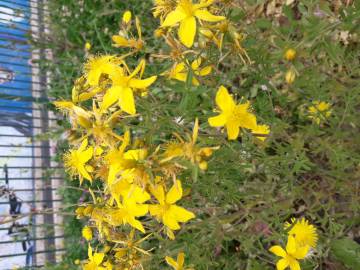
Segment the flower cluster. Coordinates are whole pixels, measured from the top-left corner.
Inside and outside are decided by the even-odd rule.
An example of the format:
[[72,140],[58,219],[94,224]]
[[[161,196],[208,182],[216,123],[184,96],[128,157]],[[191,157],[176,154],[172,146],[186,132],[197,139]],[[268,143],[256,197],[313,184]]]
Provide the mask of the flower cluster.
[[319,125],[323,122],[325,122],[327,118],[329,118],[330,117],[332,113],[331,108],[331,104],[328,103],[323,101],[313,101],[313,103],[312,105],[308,107],[308,118],[312,120],[315,123]]
[[[176,178],[180,171],[187,169],[177,163],[177,159],[185,159],[203,169],[207,168],[207,159],[217,147],[199,147],[196,143],[199,127],[197,118],[191,140],[187,142],[181,139],[177,143],[158,145],[146,145],[131,138],[130,127],[121,124],[122,119],[129,117],[136,117],[135,95],[141,95],[147,91],[147,87],[154,83],[156,75],[142,80],[141,76],[144,71],[145,61],[141,60],[139,65],[131,72],[124,59],[114,56],[91,57],[85,65],[84,75],[76,82],[72,92],[72,101],[56,101],[55,105],[69,115],[72,127],[69,138],[72,145],[71,150],[64,155],[65,166],[71,175],[80,179],[80,183],[87,186],[93,201],[80,206],[76,212],[79,217],[88,219],[88,225],[83,228],[83,237],[90,242],[97,231],[98,246],[102,246],[103,251],[94,253],[89,243],[89,260],[83,265],[84,269],[136,269],[142,262],[141,256],[149,253],[138,246],[153,232],[160,229],[171,239],[175,238],[174,232],[181,228],[181,224],[195,218],[195,214],[178,204],[184,196],[182,181]],[[85,103],[92,98],[92,109],[87,109]],[[149,234],[140,239],[135,238],[140,234]],[[96,181],[100,181],[94,187],[88,186]],[[152,219],[163,225],[158,226]]]
[[[81,262],[84,270],[101,269],[142,269],[151,254],[152,249],[146,250],[144,243],[148,246],[162,238],[174,240],[182,225],[195,219],[196,207],[187,208],[182,205],[190,194],[191,180],[181,177],[182,173],[194,168],[206,171],[214,151],[222,147],[218,145],[204,145],[198,142],[208,126],[226,129],[228,140],[235,140],[244,133],[248,133],[261,143],[270,135],[270,127],[259,120],[249,100],[243,97],[236,99],[225,86],[206,80],[212,72],[216,72],[216,65],[235,52],[243,64],[252,63],[242,45],[245,35],[238,32],[236,25],[225,17],[225,4],[220,1],[207,0],[194,3],[190,0],[156,0],[153,15],[160,20],[159,27],[155,32],[155,37],[163,39],[164,48],[157,54],[151,53],[151,61],[138,57],[149,52],[142,34],[140,19],[127,10],[123,15],[119,32],[112,36],[113,46],[119,49],[122,53],[111,55],[90,55],[91,45],[87,46],[88,59],[84,66],[82,75],[75,81],[71,100],[54,101],[55,106],[68,116],[72,126],[68,136],[71,148],[64,156],[65,167],[71,176],[80,180],[80,185],[87,190],[90,200],[83,203],[76,210],[77,217],[87,221],[81,233],[88,243],[88,260]],[[169,80],[173,83],[178,83],[195,91],[199,85],[207,85],[214,93],[217,114],[208,118],[208,124],[198,125],[202,115],[210,116],[210,110],[194,116],[191,120],[192,132],[186,132],[186,124],[179,125],[187,135],[159,133],[160,140],[149,142],[144,138],[138,125],[129,123],[132,119],[140,122],[143,112],[138,100],[147,98],[155,83],[160,87]],[[314,226],[302,219],[288,224],[288,239],[285,251],[281,246],[274,246],[269,250],[282,258],[277,264],[277,269],[300,269],[298,261],[307,257],[316,246],[317,236]],[[331,114],[328,104],[318,102],[309,108],[309,116],[318,124],[318,113],[327,117]],[[153,59],[166,60],[166,70],[148,76],[146,64],[152,64]],[[193,269],[184,266],[185,254],[180,251],[176,261],[166,255],[165,260],[173,269]],[[288,50],[283,57],[292,62],[296,56],[296,50]],[[290,74],[287,79],[288,83],[293,83],[295,75]],[[215,48],[218,52],[215,58],[209,54]]]
[[276,263],[277,270],[283,270],[288,267],[292,270],[300,270],[300,266],[299,261],[310,256],[315,248],[317,243],[318,238],[316,228],[307,221],[307,220],[303,218],[298,220],[294,219],[291,220],[291,223],[285,223],[285,227],[288,231],[287,230],[288,237],[285,251],[281,246],[277,245],[271,247],[269,251],[282,258]]

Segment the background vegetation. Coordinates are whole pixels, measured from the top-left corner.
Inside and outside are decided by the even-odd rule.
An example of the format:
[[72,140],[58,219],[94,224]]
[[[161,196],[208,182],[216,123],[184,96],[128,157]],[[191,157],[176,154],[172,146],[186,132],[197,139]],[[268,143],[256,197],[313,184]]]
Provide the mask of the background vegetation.
[[[267,248],[282,239],[283,223],[293,217],[307,217],[318,229],[320,239],[316,254],[303,265],[303,269],[360,269],[359,255],[360,223],[359,209],[360,159],[359,113],[360,107],[360,4],[356,1],[259,1],[227,1],[233,7],[228,17],[242,25],[241,31],[247,35],[243,45],[253,63],[244,65],[237,59],[232,58],[217,66],[217,70],[226,71],[226,76],[218,76],[216,72],[212,75],[213,84],[223,84],[236,96],[250,98],[259,120],[271,126],[271,134],[266,143],[254,142],[251,137],[243,136],[239,141],[229,142],[224,138],[221,149],[215,152],[209,163],[209,169],[204,173],[194,169],[192,174],[182,176],[192,183],[192,195],[186,199],[198,218],[189,224],[178,234],[176,242],[160,241],[148,269],[168,269],[163,260],[164,255],[175,256],[181,249],[187,254],[186,261],[198,270],[207,269],[274,269],[274,257]],[[53,44],[54,62],[46,64],[53,74],[51,96],[57,99],[70,99],[73,82],[80,75],[86,55],[85,43],[90,42],[92,46],[90,53],[122,53],[111,45],[111,36],[117,33],[123,12],[128,9],[141,18],[144,39],[151,39],[146,46],[156,52],[162,45],[154,42],[153,33],[159,23],[151,15],[152,1],[89,0],[85,1],[57,0],[50,3],[52,33],[48,40]],[[157,141],[160,130],[165,134],[190,132],[195,117],[200,117],[201,126],[205,127],[209,116],[202,112],[212,111],[214,98],[217,88],[204,86],[195,87],[178,83],[153,86],[148,98],[137,101],[143,113],[142,126],[147,142]],[[86,258],[86,245],[81,238],[81,223],[74,217],[66,221],[66,244],[68,251],[63,261],[67,269],[76,269],[75,260]],[[308,120],[306,109],[315,99],[332,103],[332,113],[330,118],[318,125]],[[147,66],[148,74],[159,74],[167,68],[148,54],[143,54],[152,64]],[[75,203],[87,194],[67,189],[64,193],[65,203]],[[213,131],[200,137],[200,144],[215,145],[220,142]],[[69,126],[65,121],[59,120],[60,129],[53,134],[59,138],[59,150],[66,148],[66,143],[62,143],[60,135]],[[283,59],[286,48],[294,48],[297,52],[297,57],[292,63]],[[285,74],[290,68],[297,74],[293,84],[286,84]],[[182,117],[184,125],[174,124],[175,117]],[[78,184],[69,180],[69,186]]]

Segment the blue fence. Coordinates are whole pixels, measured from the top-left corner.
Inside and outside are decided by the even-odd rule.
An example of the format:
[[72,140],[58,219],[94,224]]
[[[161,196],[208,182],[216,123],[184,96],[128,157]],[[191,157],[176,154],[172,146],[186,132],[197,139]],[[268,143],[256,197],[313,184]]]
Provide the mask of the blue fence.
[[[42,59],[46,53],[43,44],[37,47],[37,43],[44,34],[44,6],[41,0],[0,0],[0,270],[12,269],[16,267],[39,268],[43,264],[49,262],[55,262],[55,239],[64,237],[60,235],[55,235],[53,215],[43,214],[43,225],[37,222],[36,216],[40,215],[39,206],[41,204],[41,210],[52,209],[55,201],[52,196],[54,190],[51,185],[48,171],[51,167],[51,154],[49,140],[34,144],[36,135],[47,132],[49,118],[47,110],[43,103],[47,98],[47,82],[46,73],[34,61],[34,50],[38,51],[36,56]],[[47,227],[45,235],[37,235],[38,227]],[[46,248],[39,249],[37,244],[40,240]],[[39,254],[43,254],[44,260],[37,260]],[[40,181],[47,184],[36,185]],[[39,39],[34,41],[34,34]],[[37,198],[36,194],[40,194],[41,199]],[[34,70],[41,71],[34,74]]]

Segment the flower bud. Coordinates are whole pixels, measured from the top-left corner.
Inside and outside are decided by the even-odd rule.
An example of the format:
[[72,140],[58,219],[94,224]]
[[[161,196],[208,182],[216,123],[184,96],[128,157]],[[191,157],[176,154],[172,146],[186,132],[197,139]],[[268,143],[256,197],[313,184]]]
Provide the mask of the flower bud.
[[296,55],[296,51],[293,49],[287,49],[284,55],[284,58],[289,61],[291,61],[295,59]]
[[292,84],[294,82],[296,75],[294,71],[294,70],[291,69],[287,71],[285,75],[285,79],[288,84]]
[[199,168],[204,171],[207,170],[208,166],[207,162],[205,161],[201,161],[199,164]]
[[128,10],[126,11],[125,11],[122,18],[122,22],[125,24],[128,24],[130,21],[132,17],[132,15],[130,11]]
[[164,33],[164,30],[160,28],[159,28],[154,31],[154,35],[156,38],[160,38]]
[[91,48],[91,44],[88,42],[86,42],[85,45],[85,50],[89,51]]

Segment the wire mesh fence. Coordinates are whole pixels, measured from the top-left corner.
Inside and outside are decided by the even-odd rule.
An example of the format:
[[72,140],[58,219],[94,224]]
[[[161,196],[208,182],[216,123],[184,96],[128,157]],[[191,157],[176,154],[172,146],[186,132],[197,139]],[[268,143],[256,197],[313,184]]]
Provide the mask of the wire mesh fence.
[[46,264],[55,262],[62,255],[64,234],[62,230],[62,216],[55,210],[61,208],[61,198],[56,191],[62,180],[61,174],[57,171],[62,167],[51,159],[55,151],[55,145],[49,140],[41,140],[37,139],[49,131],[54,124],[55,118],[49,110],[47,104],[49,100],[47,93],[49,82],[49,75],[40,62],[51,60],[51,54],[45,41],[48,30],[46,24],[47,11],[45,2],[41,0],[37,1],[25,0],[0,0],[0,168],[0,233],[0,270],[22,267],[29,269],[38,268]]

